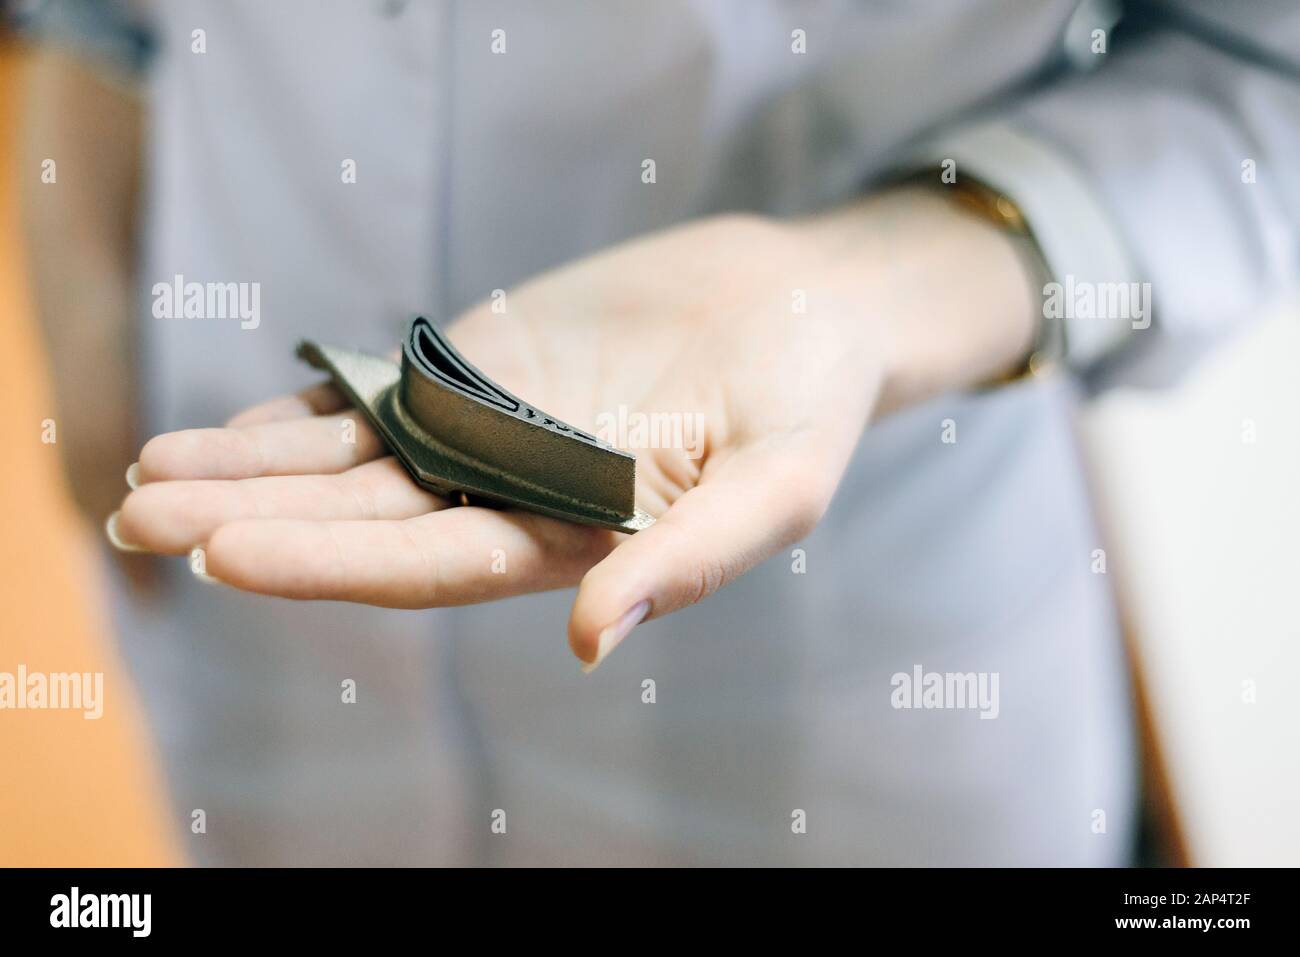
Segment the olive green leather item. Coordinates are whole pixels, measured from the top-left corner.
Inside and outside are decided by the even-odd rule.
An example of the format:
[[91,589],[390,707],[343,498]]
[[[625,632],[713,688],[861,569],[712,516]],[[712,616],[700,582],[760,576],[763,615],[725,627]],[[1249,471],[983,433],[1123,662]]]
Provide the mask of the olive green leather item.
[[403,349],[401,364],[353,350],[304,341],[297,348],[298,357],[329,374],[353,404],[361,410],[420,486],[464,504],[489,504],[526,509],[558,518],[631,533],[653,525],[654,518],[635,507],[635,457],[548,415],[507,392],[464,359],[427,318],[417,317],[411,324]]

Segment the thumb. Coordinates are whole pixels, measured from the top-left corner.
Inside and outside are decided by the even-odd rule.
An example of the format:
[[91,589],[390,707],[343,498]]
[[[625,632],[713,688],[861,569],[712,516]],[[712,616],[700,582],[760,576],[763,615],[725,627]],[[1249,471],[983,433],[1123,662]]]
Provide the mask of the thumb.
[[825,469],[826,455],[813,453],[811,440],[800,435],[737,451],[705,471],[700,483],[679,498],[653,526],[626,539],[583,577],[569,622],[569,644],[589,673],[644,619],[657,618],[701,601],[784,547],[807,535],[822,517],[843,467]]

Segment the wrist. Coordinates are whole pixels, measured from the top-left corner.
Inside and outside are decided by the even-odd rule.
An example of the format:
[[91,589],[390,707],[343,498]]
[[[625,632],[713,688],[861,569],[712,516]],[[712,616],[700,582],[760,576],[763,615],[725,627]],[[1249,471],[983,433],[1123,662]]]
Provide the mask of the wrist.
[[991,382],[1020,366],[1033,348],[1039,322],[1038,277],[1018,246],[1018,239],[933,188],[902,186],[873,195],[850,206],[795,224],[818,250],[836,302],[843,305],[852,340],[868,361],[877,363],[883,385],[875,407],[879,415],[944,392]]

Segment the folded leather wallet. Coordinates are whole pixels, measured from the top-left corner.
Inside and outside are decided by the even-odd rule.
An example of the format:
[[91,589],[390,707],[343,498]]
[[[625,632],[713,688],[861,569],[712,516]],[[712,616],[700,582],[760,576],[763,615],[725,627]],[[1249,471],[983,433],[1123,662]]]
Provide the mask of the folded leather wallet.
[[521,508],[570,521],[631,533],[653,525],[654,518],[635,506],[635,457],[560,421],[512,395],[465,360],[427,318],[417,316],[411,324],[403,346],[401,364],[354,350],[304,341],[298,345],[297,356],[325,372],[365,416],[420,486],[464,504],[485,504]]

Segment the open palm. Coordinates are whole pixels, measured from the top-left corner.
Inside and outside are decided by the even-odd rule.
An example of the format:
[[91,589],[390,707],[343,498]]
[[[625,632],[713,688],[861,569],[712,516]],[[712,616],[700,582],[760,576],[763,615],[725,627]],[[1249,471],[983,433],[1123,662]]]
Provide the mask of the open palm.
[[[449,326],[448,335],[462,354],[510,391],[579,428],[596,432],[603,413],[679,413],[704,426],[694,447],[631,448],[637,455],[637,505],[659,519],[651,529],[629,536],[516,510],[457,506],[415,485],[360,415],[329,384],[248,409],[221,428],[187,430],[155,437],[141,452],[135,489],[113,522],[123,542],[169,555],[205,548],[207,574],[247,591],[301,599],[333,599],[409,608],[455,605],[580,584],[570,623],[570,645],[582,661],[599,660],[641,616],[660,616],[701,599],[810,530],[825,510],[879,389],[879,364],[847,329],[854,321],[803,288],[813,266],[806,247],[789,229],[750,218],[725,217],[656,234],[543,275],[510,292],[503,311],[480,306]],[[811,300],[806,311],[792,306],[801,294]]]

